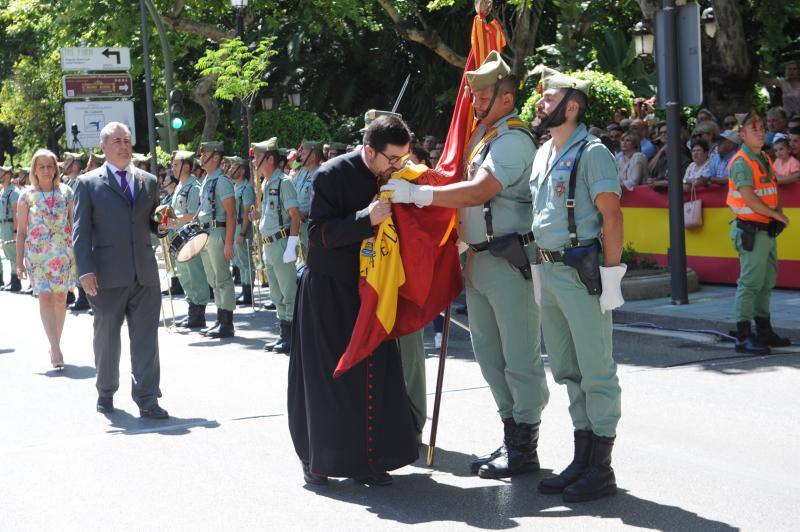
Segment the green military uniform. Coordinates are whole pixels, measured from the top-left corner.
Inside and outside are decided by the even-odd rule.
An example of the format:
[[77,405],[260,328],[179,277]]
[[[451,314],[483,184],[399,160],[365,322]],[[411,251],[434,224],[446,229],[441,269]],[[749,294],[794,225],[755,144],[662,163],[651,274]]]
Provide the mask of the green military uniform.
[[[234,284],[230,269],[230,262],[224,257],[226,212],[223,206],[223,201],[234,196],[234,185],[223,173],[221,169],[217,167],[211,174],[207,174],[201,186],[200,195],[200,201],[197,219],[202,226],[208,230],[209,236],[208,242],[201,253],[201,257],[208,283],[213,289],[215,303],[218,309],[232,312],[235,308],[234,293]],[[211,142],[203,144],[216,151],[222,151],[221,143]]]
[[[75,161],[83,163],[86,159],[86,155],[79,153],[64,152],[64,167],[65,171],[69,169]],[[67,180],[65,184],[71,188],[74,191],[77,185],[77,175],[75,178],[71,178]]]
[[421,443],[422,432],[427,419],[426,375],[425,368],[424,328],[418,331],[398,338],[399,348],[402,362],[404,378],[411,407],[415,422],[418,443]]
[[[305,253],[308,249],[308,219],[313,192],[313,184],[317,174],[319,166],[313,169],[309,169],[304,165],[299,171],[294,181],[298,205],[304,220],[301,224],[300,235],[300,240],[302,248]],[[322,146],[320,142],[310,141],[303,141],[302,145],[308,158],[308,152],[314,150],[321,150]]]
[[[234,186],[234,194],[236,202],[236,226],[235,237],[243,236],[244,240],[242,244],[234,243],[234,265],[238,267],[240,274],[241,282],[243,286],[249,286],[253,283],[252,262],[250,254],[250,246],[253,236],[252,224],[249,225],[246,233],[242,232],[243,223],[250,211],[251,206],[255,205],[255,193],[252,184],[247,180],[243,180],[241,184]],[[247,164],[243,159],[236,157],[235,165],[240,166],[243,164]]]
[[17,189],[12,183],[8,187],[3,188],[0,194],[0,239],[5,257],[10,263],[12,272],[12,276],[16,274],[17,262],[16,243],[15,210],[19,195]]
[[[209,299],[208,283],[201,253],[185,262],[175,262],[175,266],[180,283],[183,288],[186,299],[190,306],[195,305],[205,308]],[[172,195],[170,204],[177,218],[187,214],[195,215],[198,211],[200,206],[200,185],[193,175],[189,174],[188,178],[183,182],[178,183]],[[191,164],[193,154],[189,152],[177,152],[175,156]],[[180,224],[175,227],[176,232],[186,224]]]

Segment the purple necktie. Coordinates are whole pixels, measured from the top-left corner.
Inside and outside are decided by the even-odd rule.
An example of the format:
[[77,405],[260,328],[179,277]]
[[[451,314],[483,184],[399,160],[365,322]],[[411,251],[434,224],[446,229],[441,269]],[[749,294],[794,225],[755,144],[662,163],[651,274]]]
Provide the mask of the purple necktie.
[[121,183],[121,187],[130,204],[132,205],[134,201],[133,193],[130,187],[126,178],[127,174],[126,170],[119,170],[115,173],[120,177]]

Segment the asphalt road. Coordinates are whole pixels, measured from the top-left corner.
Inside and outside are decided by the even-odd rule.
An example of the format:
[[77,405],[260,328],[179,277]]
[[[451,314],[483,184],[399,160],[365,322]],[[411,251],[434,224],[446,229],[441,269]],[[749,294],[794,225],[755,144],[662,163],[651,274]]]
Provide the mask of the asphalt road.
[[[798,470],[800,465],[797,391],[800,387],[800,350],[761,358],[733,358],[733,348],[704,335],[673,335],[622,328],[615,332],[615,351],[623,393],[623,416],[613,459],[621,492],[612,498],[585,504],[565,504],[556,496],[540,496],[534,488],[541,478],[569,463],[572,449],[566,392],[548,376],[552,396],[543,416],[539,453],[544,470],[505,481],[484,480],[468,474],[471,457],[496,448],[502,434],[489,391],[472,356],[466,332],[454,325],[451,355],[448,359],[435,465],[427,468],[423,446],[418,463],[394,472],[394,486],[372,489],[342,478],[321,489],[305,487],[287,429],[285,398],[288,357],[262,352],[262,344],[276,330],[274,312],[236,311],[237,337],[223,342],[207,340],[195,333],[160,331],[163,405],[174,416],[166,422],[139,420],[125,376],[114,402],[119,411],[106,417],[95,412],[94,368],[91,347],[92,318],[86,314],[68,316],[63,345],[67,367],[63,373],[51,371],[35,299],[0,291],[0,530],[391,530],[411,525],[420,530],[504,529],[615,530],[626,528],[684,531],[727,530],[797,530]],[[430,329],[426,335],[429,391],[433,393],[437,364]],[[130,370],[123,341],[122,376]],[[180,317],[186,310],[181,300],[174,305]]]

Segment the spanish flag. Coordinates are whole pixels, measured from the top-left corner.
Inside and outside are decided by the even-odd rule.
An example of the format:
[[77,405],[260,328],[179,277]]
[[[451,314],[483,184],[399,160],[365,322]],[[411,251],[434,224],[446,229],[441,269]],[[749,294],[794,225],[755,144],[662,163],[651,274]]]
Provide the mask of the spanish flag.
[[[334,377],[338,377],[368,357],[384,341],[415,332],[429,323],[456,298],[463,288],[455,234],[456,209],[437,207],[418,208],[413,205],[394,204],[391,216],[380,225],[375,236],[364,241],[361,246],[359,291],[361,304],[350,341],[335,370]],[[473,108],[466,81],[466,72],[477,68],[491,51],[504,49],[506,40],[497,20],[487,21],[483,15],[476,15],[473,22],[470,53],[463,73],[453,116],[442,154],[436,169],[430,169],[422,165],[410,165],[391,177],[440,187],[462,179],[465,147],[475,128]]]

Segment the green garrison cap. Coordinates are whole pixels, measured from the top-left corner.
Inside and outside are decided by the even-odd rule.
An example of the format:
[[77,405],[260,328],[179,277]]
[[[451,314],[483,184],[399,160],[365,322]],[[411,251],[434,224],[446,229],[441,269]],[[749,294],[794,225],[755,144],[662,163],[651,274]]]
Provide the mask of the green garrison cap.
[[303,140],[302,143],[302,148],[305,150],[321,150],[323,146],[323,143],[319,141],[315,141]]
[[71,161],[83,161],[86,159],[86,155],[82,153],[70,152],[64,152],[63,156],[64,162]]
[[539,65],[530,72],[531,75],[541,75],[541,79],[537,90],[541,92],[551,89],[574,89],[579,91],[588,96],[588,91],[591,84],[588,80],[584,80],[568,75],[562,73],[554,69],[549,68],[543,65]]
[[278,148],[278,152],[279,156],[284,157],[288,157],[292,150],[289,148]]
[[740,128],[757,122],[762,122],[760,115],[756,111],[752,110],[746,113],[740,113],[734,114]]
[[719,135],[720,130],[716,123],[709,121],[704,121],[696,124],[692,132],[694,134],[708,134]]
[[273,137],[261,142],[251,144],[254,153],[258,153],[273,152],[279,149],[277,137]]
[[10,166],[0,166],[0,173],[7,173],[12,171],[12,167]]
[[466,72],[466,79],[472,91],[477,92],[493,86],[498,82],[509,76],[511,72],[510,68],[497,51],[491,51],[488,55],[480,67],[475,70]]
[[91,152],[89,155],[89,160],[93,160],[100,163],[104,162],[106,158],[104,154],[102,153],[97,153]]
[[363,134],[366,130],[374,120],[381,116],[393,116],[402,119],[402,114],[396,113],[389,111],[370,109],[365,113],[364,118],[364,127],[359,131]]
[[132,156],[132,160],[137,163],[148,162],[150,161],[150,157],[146,155],[139,153],[133,153]]
[[200,143],[200,148],[206,150],[218,153],[222,153],[224,150],[224,143],[221,141],[208,141]]
[[193,152],[186,150],[173,150],[172,155],[173,159],[183,161],[190,162],[194,159],[195,155]]
[[330,145],[330,149],[336,150],[338,152],[343,152],[347,150],[347,145],[343,143],[339,142],[332,142]]
[[19,170],[20,173],[30,174],[30,167],[21,167]]
[[247,165],[247,161],[241,157],[239,156],[230,156],[223,159],[227,160],[232,166],[239,167],[245,166]]

